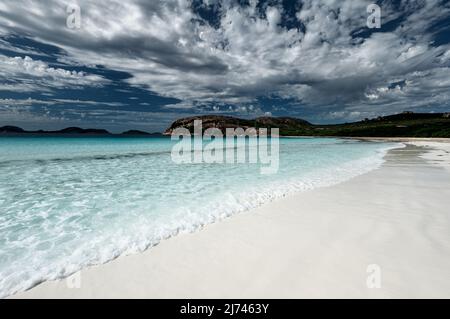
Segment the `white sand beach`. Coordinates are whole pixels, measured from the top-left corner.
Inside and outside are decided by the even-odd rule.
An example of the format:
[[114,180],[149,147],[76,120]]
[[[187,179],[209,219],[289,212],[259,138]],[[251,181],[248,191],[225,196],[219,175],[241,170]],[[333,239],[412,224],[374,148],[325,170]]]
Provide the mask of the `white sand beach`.
[[[407,143],[407,147],[390,151],[382,167],[338,185],[300,193],[206,227],[192,234],[183,234],[167,240],[143,253],[119,258],[106,264],[85,269],[71,279],[43,283],[26,292],[17,294],[12,298],[436,298],[450,298],[450,143],[413,140]],[[368,288],[368,265],[376,265],[380,271],[380,288]]]

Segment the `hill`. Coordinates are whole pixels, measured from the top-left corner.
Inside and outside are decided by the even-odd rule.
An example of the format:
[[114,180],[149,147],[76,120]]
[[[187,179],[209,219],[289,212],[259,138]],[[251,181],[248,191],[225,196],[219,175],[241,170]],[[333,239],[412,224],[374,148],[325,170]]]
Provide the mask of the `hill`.
[[[254,119],[241,119],[236,117],[213,115],[189,117],[180,119],[172,123],[163,134],[168,136],[177,128],[186,128],[193,132],[195,120],[202,120],[203,131],[209,128],[219,128],[223,133],[228,128],[279,128],[281,136],[324,136],[347,137],[425,137],[450,138],[450,113],[423,113],[403,112],[403,113],[369,119],[352,123],[325,125],[315,125],[304,120],[290,117],[261,117]],[[76,127],[71,127],[56,131],[27,131],[17,126],[2,126],[0,130],[0,135],[5,136],[85,136],[146,137],[159,137],[161,133],[151,133],[135,130],[130,130],[117,135],[102,129],[84,129]]]
[[305,120],[287,117],[281,117],[277,118],[273,117],[261,117],[251,120],[236,118],[236,117],[212,115],[206,116],[198,116],[179,119],[172,124],[164,133],[165,135],[169,135],[177,128],[186,128],[193,132],[194,130],[194,120],[201,120],[203,130],[211,128],[217,128],[224,132],[226,128],[241,128],[245,129],[250,128],[279,128],[284,131],[295,130],[301,130],[306,127],[311,127],[311,124]]
[[245,129],[251,127],[259,128],[264,127],[270,128],[279,127],[281,136],[336,136],[361,137],[450,137],[450,113],[423,113],[403,112],[403,113],[386,116],[350,123],[327,125],[315,125],[301,119],[286,117],[274,118],[276,117],[262,117],[251,120],[219,115],[190,117],[177,120],[163,134],[170,135],[174,129],[182,127],[189,129],[192,133],[194,126],[194,120],[202,120],[202,126],[204,130],[212,127],[219,128],[223,133],[228,128],[232,128],[241,127]]
[[157,137],[163,135],[160,133],[148,133],[143,131],[135,130],[131,130],[124,132],[120,134],[113,134],[106,130],[102,129],[85,129],[77,127],[69,127],[61,130],[51,131],[40,130],[36,131],[27,131],[19,127],[13,126],[4,126],[0,128],[0,135],[7,136],[69,136],[73,137],[86,136],[103,136],[126,137]]

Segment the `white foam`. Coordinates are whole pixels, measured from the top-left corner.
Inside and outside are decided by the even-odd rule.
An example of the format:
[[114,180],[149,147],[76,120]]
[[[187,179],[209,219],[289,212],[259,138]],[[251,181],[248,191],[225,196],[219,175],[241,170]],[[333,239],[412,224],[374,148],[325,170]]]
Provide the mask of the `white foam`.
[[[169,238],[183,232],[193,232],[205,225],[213,223],[272,201],[295,193],[309,190],[320,187],[332,186],[373,170],[381,166],[383,162],[383,158],[390,149],[398,148],[404,146],[402,143],[388,146],[381,146],[374,155],[343,163],[337,166],[323,169],[307,174],[298,179],[291,179],[276,182],[237,194],[230,193],[218,194],[216,199],[206,203],[202,203],[195,209],[180,208],[168,218],[156,219],[152,225],[147,222],[140,223],[136,221],[133,225],[133,229],[114,228],[114,237],[110,238],[101,236],[86,239],[78,238],[83,244],[78,247],[67,256],[61,256],[44,266],[38,257],[39,252],[35,252],[39,266],[31,271],[13,263],[8,271],[2,273],[0,280],[0,298],[11,294],[28,289],[43,281],[60,279],[68,276],[88,266],[107,262],[119,256],[141,252],[165,239]],[[10,269],[22,269],[21,271],[14,272]],[[29,260],[32,270],[33,260]]]

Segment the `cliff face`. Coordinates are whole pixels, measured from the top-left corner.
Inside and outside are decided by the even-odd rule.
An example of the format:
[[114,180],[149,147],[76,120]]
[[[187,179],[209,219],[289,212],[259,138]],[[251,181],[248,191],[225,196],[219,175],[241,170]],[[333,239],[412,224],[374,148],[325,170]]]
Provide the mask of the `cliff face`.
[[192,132],[194,131],[194,120],[202,120],[202,129],[205,130],[211,128],[218,128],[224,133],[227,128],[241,128],[245,129],[252,128],[270,128],[291,129],[311,126],[311,124],[304,120],[286,117],[275,118],[273,117],[262,117],[250,120],[226,116],[209,115],[207,116],[200,116],[183,118],[176,121],[163,133],[166,135],[170,135],[176,128],[185,128]]

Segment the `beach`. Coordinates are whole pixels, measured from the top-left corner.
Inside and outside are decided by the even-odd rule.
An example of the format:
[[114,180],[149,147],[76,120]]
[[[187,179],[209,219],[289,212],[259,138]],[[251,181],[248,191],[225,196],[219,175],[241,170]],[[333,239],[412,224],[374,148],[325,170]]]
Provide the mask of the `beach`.
[[[381,167],[336,185],[318,188],[285,197],[204,227],[192,233],[184,233],[166,240],[142,253],[124,256],[102,265],[85,268],[68,279],[45,282],[25,292],[16,294],[11,298],[450,298],[450,145],[442,141],[407,141],[406,147],[389,150]],[[375,286],[370,284],[374,268],[377,276]]]

